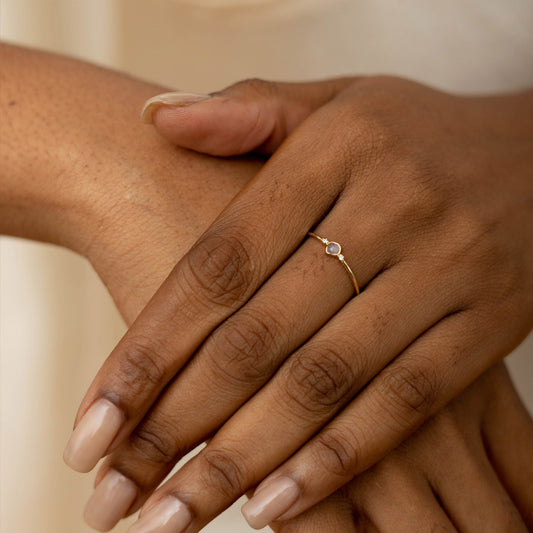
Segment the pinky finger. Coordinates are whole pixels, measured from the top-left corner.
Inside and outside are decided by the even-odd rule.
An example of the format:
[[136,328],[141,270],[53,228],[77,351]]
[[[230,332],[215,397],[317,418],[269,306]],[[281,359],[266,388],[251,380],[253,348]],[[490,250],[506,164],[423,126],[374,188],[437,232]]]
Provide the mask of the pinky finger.
[[[436,412],[484,370],[480,363],[487,355],[488,347],[481,343],[467,311],[446,317],[420,337],[386,368],[331,422],[316,436],[258,486],[252,498],[243,506],[242,511],[249,524],[257,530],[273,521],[292,518],[324,499],[382,458],[410,435],[430,416]],[[463,362],[460,375],[454,363],[459,357]],[[457,337],[461,338],[461,349],[457,345]]]

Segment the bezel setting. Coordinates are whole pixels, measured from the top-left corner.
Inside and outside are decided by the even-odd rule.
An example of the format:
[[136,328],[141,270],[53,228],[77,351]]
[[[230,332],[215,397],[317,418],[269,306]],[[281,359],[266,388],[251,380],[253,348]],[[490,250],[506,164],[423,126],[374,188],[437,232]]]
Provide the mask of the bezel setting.
[[341,245],[338,243],[333,241],[329,241],[326,246],[326,254],[339,257],[341,254]]

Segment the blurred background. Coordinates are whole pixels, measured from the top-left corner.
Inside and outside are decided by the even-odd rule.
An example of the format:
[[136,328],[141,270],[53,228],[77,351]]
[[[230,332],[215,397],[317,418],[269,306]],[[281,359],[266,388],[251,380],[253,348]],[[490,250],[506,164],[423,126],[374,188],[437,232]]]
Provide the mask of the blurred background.
[[[71,55],[183,90],[208,93],[243,78],[256,77],[284,80],[305,80],[352,73],[393,73],[413,78],[453,92],[488,92],[533,87],[533,4],[528,0],[448,1],[444,2],[377,0],[0,0],[0,35],[4,40]],[[91,530],[82,523],[82,508],[92,488],[92,476],[72,473],[63,463],[60,456],[70,433],[76,409],[92,377],[125,329],[103,286],[84,260],[60,248],[4,238],[0,239],[0,477],[0,528],[3,533],[87,533]],[[530,337],[509,359],[513,376],[529,408],[533,411],[533,342]],[[235,506],[204,531],[224,533],[250,532]],[[116,532],[126,532],[126,523],[116,528]]]

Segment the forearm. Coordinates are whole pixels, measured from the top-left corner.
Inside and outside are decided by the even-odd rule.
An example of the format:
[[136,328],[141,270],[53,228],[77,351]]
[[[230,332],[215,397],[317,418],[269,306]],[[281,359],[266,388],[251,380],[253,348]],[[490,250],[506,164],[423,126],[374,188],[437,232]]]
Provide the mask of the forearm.
[[[81,232],[84,226],[81,220],[93,217],[91,201],[92,189],[91,180],[82,178],[84,158],[94,157],[95,166],[84,169],[87,174],[91,173],[94,181],[96,167],[103,159],[100,155],[94,156],[95,146],[104,131],[95,136],[93,127],[109,108],[109,98],[102,98],[102,83],[108,76],[98,69],[67,59],[7,45],[0,45],[2,86],[0,103],[2,115],[2,140],[0,151],[2,189],[0,193],[1,206],[0,221],[2,232],[19,236],[63,244],[75,249],[82,249]],[[107,97],[113,96],[107,91]]]
[[66,58],[5,45],[0,45],[2,86],[0,101],[2,115],[0,157],[0,229],[2,233],[64,245],[88,257],[108,287],[127,320],[131,320],[139,311],[175,263],[257,169],[258,162],[219,160],[172,147],[139,121],[139,112],[145,99],[163,89],[102,69]]

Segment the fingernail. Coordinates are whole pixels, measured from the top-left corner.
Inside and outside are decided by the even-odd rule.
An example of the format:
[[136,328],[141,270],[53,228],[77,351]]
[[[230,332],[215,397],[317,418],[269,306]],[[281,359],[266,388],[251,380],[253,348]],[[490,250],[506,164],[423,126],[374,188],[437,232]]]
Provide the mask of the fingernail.
[[103,479],[99,483],[85,506],[84,519],[89,526],[99,531],[108,531],[114,527],[120,519],[124,517],[127,511],[137,496],[137,487],[132,481],[115,470],[111,468]]
[[124,421],[124,417],[121,411],[110,401],[103,399],[99,399],[89,408],[78,424],[71,436],[64,451],[63,458],[66,464],[76,471],[85,473],[91,470],[105,453],[121,428]]
[[167,496],[143,515],[128,529],[128,533],[180,533],[189,526],[192,520],[192,516],[186,505],[178,499],[171,496]]
[[298,499],[300,496],[300,490],[296,483],[291,479],[286,477],[281,477],[261,488],[257,489],[253,497],[246,503],[242,506],[241,511],[249,525],[255,529],[260,529],[266,526],[288,511]]
[[156,109],[163,105],[179,107],[185,107],[211,98],[211,95],[182,92],[171,92],[169,93],[164,93],[153,97],[146,101],[141,113],[141,120],[146,123],[152,123],[153,119],[153,114]]

